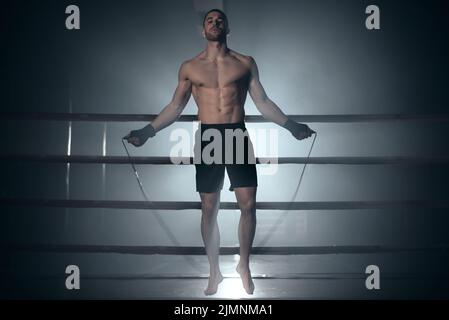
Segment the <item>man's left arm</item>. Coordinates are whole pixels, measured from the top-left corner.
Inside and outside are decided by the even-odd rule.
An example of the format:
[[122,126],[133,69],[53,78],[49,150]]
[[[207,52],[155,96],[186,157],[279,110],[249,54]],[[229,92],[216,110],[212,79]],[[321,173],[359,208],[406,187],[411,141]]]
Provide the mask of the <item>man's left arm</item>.
[[258,69],[257,65],[253,58],[250,58],[251,67],[250,74],[249,93],[257,108],[264,118],[277,124],[285,128],[291,132],[294,137],[301,140],[302,139],[310,137],[315,132],[308,127],[307,125],[295,122],[287,117],[282,111],[267,95],[260,81]]

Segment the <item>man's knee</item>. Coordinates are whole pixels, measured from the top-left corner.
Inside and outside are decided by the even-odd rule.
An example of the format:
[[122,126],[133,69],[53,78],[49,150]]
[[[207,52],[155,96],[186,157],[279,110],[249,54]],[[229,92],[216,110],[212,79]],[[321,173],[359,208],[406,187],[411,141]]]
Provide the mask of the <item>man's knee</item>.
[[240,201],[239,206],[242,214],[245,215],[254,215],[256,211],[256,203],[255,199],[251,198],[249,199],[244,200],[246,201]]
[[214,216],[218,211],[218,201],[216,196],[208,195],[202,195],[201,197],[202,207],[202,211],[203,215],[210,216]]
[[211,203],[204,204],[203,202],[202,207],[202,212],[203,216],[210,217],[212,217],[216,215],[217,214],[216,205],[210,204]]

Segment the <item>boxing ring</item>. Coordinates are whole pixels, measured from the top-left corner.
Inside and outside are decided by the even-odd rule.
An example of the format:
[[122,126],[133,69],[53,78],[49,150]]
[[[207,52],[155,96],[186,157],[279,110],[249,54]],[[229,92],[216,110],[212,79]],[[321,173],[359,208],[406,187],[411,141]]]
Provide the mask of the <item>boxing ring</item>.
[[[70,199],[70,164],[103,164],[102,174],[103,192],[106,184],[105,165],[129,165],[133,164],[159,166],[173,165],[172,157],[106,156],[107,124],[111,122],[132,122],[151,121],[157,115],[103,114],[75,113],[0,113],[0,119],[6,120],[59,121],[68,123],[67,146],[67,154],[61,155],[37,154],[1,154],[0,161],[7,163],[15,162],[26,163],[66,164],[66,199],[0,197],[0,203],[4,211],[11,207],[52,208],[124,209],[149,211],[156,214],[153,210],[164,210],[173,211],[201,209],[201,203],[194,201],[159,201],[155,199],[140,201]],[[200,246],[181,246],[182,240],[174,234],[163,220],[163,214],[157,213],[159,226],[164,230],[171,242],[172,246],[120,245],[29,243],[3,243],[0,248],[7,256],[22,253],[32,254],[37,257],[41,254],[69,255],[84,254],[114,254],[130,256],[151,256],[155,259],[166,256],[174,256],[178,264],[191,265],[192,270],[200,270],[199,265],[205,263],[205,249]],[[265,256],[274,263],[278,259],[293,259],[323,256],[329,257],[347,255],[351,256],[364,255],[420,254],[442,256],[449,256],[449,243],[397,245],[364,245],[270,246],[267,242],[279,224],[278,220],[266,238],[252,248],[252,259]],[[281,211],[278,219],[284,219],[286,215],[305,210],[325,210],[338,216],[340,211],[374,209],[449,209],[449,200],[431,201],[409,200],[403,201],[297,201],[293,200],[280,202],[257,201],[258,215],[270,210]],[[289,292],[289,282],[314,280],[334,283],[340,281],[355,281],[363,287],[366,276],[363,272],[343,271],[337,270],[333,272],[252,272],[256,285],[255,298],[302,298],[293,292]],[[200,272],[176,273],[152,272],[153,273],[82,274],[81,279],[95,281],[114,282],[157,281],[156,286],[165,286],[164,282],[172,282],[170,292],[163,296],[143,295],[149,298],[204,298],[202,290],[208,275]],[[449,157],[403,157],[399,156],[385,157],[315,157],[278,157],[277,164],[314,165],[357,165],[361,166],[392,165],[396,166],[449,165]],[[384,115],[326,115],[288,116],[296,121],[308,123],[399,122],[405,121],[428,122],[449,122],[449,116],[438,115],[386,114]],[[103,155],[71,155],[71,134],[73,121],[100,123],[103,127],[102,143],[103,147]],[[387,281],[422,280],[433,275],[426,273],[418,274],[405,272],[384,272],[381,277]],[[220,247],[220,254],[231,258],[239,253],[239,247]],[[220,210],[239,210],[236,202],[221,202]],[[262,116],[247,116],[245,121],[256,123],[266,122]],[[237,274],[224,271],[225,281],[239,281]],[[178,158],[176,162],[180,165],[193,165],[193,158]],[[196,122],[196,116],[185,115],[178,118],[180,122]],[[60,281],[65,275],[47,274],[41,278]],[[220,294],[220,288],[218,295],[211,297],[237,298],[231,294]],[[333,296],[315,292],[313,297],[327,298]],[[264,287],[261,282],[270,282],[271,290]],[[272,288],[287,288],[280,294]],[[257,163],[266,163],[267,158],[259,158]],[[267,294],[257,294],[266,290]],[[65,211],[66,218],[71,214]],[[179,292],[183,288],[189,288]]]

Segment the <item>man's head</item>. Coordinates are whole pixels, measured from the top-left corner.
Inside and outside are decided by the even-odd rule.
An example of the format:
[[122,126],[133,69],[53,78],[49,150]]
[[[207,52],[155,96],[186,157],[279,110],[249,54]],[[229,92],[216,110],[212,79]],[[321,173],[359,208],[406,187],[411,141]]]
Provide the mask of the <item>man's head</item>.
[[224,12],[218,9],[212,9],[207,12],[204,17],[203,22],[203,36],[209,41],[224,41],[229,31],[228,21],[227,17]]

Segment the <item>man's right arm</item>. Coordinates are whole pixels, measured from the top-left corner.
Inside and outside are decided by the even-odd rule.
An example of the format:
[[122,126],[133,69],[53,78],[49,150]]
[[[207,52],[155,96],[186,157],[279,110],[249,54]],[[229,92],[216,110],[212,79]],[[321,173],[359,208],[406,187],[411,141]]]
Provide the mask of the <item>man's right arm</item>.
[[167,127],[173,123],[178,119],[188,102],[190,98],[191,94],[192,84],[188,76],[188,66],[186,61],[181,66],[179,71],[178,78],[178,85],[172,98],[171,102],[166,106],[163,109],[153,122],[151,124],[155,131],[155,133]]
[[190,99],[192,86],[188,76],[188,67],[187,62],[184,62],[180,68],[178,76],[178,84],[172,99],[168,105],[166,105],[156,118],[150,124],[139,130],[132,130],[124,139],[135,146],[141,146],[151,137],[155,136],[157,132],[172,124],[177,120]]

